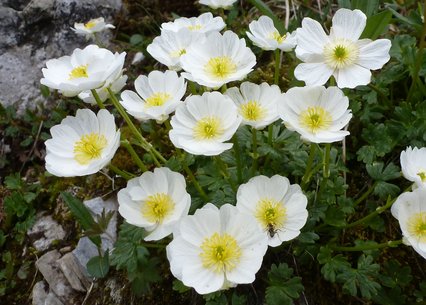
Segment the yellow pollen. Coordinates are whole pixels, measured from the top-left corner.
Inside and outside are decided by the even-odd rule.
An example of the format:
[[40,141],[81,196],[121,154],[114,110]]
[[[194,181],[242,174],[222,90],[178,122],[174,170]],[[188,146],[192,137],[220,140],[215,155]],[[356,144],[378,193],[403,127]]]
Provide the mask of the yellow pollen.
[[87,70],[88,64],[84,65],[81,65],[73,69],[69,74],[69,80],[72,80],[77,78],[81,78],[85,77],[86,78],[88,77]]
[[332,122],[332,117],[329,112],[324,109],[323,107],[319,106],[315,106],[313,107],[309,107],[299,115],[300,124],[314,134],[320,131],[327,130],[331,126]]
[[108,144],[107,140],[104,135],[99,134],[95,133],[91,133],[82,136],[79,141],[74,144],[74,158],[79,164],[84,165],[89,164],[92,160],[100,158],[103,150]]
[[146,201],[141,210],[142,214],[148,221],[158,223],[162,223],[164,219],[172,213],[174,209],[174,203],[172,199],[168,194],[162,193],[158,193],[148,196]]
[[86,29],[90,29],[94,27],[96,24],[96,22],[92,20],[90,20],[90,21],[84,24],[84,26]]
[[265,110],[257,101],[249,101],[246,103],[241,105],[240,112],[240,113],[245,120],[250,121],[257,121],[262,119],[266,115]]
[[237,242],[231,235],[224,233],[225,234],[214,233],[212,236],[205,238],[203,242],[200,247],[202,251],[199,255],[200,255],[202,263],[204,268],[209,269],[217,273],[227,272],[232,270],[236,267],[239,262],[242,255],[242,251]]
[[418,241],[422,243],[426,243],[426,212],[420,212],[410,217],[407,223],[408,225],[408,230],[410,234],[411,235],[415,237]]
[[212,78],[221,80],[226,78],[230,76],[231,74],[235,73],[237,69],[237,65],[233,62],[231,58],[227,56],[220,56],[218,57],[214,57],[209,60],[204,69],[206,73],[210,75]]
[[286,38],[287,35],[285,34],[281,36],[279,32],[277,31],[275,31],[273,32],[269,35],[270,39],[273,39],[278,42],[277,43],[281,44]]
[[202,29],[203,26],[199,24],[195,24],[197,25],[192,25],[187,27],[188,29],[192,31],[196,31]]
[[169,94],[165,92],[158,92],[156,93],[155,93],[148,98],[146,100],[145,107],[147,108],[152,107],[161,106],[170,99],[171,99],[172,96]]
[[282,228],[287,218],[286,213],[286,208],[282,204],[282,203],[270,198],[265,198],[260,200],[259,200],[256,207],[255,216],[261,224],[265,229],[272,228],[276,230]]
[[193,130],[194,138],[198,140],[211,140],[216,138],[222,135],[224,132],[223,128],[221,126],[221,122],[220,118],[213,116],[208,116],[210,117],[205,117],[199,120]]
[[180,49],[175,51],[174,51],[170,53],[170,56],[173,57],[179,57],[185,54],[186,54],[186,49]]
[[426,183],[426,170],[420,170],[417,174],[420,178],[422,182]]
[[345,39],[338,39],[332,42],[325,46],[323,51],[326,64],[330,67],[340,69],[354,64],[358,60],[359,54],[359,48],[352,41]]

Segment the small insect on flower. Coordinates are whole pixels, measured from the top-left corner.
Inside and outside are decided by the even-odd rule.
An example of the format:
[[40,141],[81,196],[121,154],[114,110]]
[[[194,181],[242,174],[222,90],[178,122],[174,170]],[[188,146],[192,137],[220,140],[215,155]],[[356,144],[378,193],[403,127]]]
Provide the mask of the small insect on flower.
[[89,20],[88,22],[84,23],[74,23],[74,28],[71,28],[75,33],[81,35],[85,35],[87,40],[95,35],[93,34],[103,31],[107,29],[114,29],[115,27],[114,25],[110,24],[106,24],[105,21],[103,17],[99,17],[99,18]]
[[406,179],[415,183],[417,187],[426,188],[426,147],[419,148],[415,147],[407,147],[407,149],[401,152],[400,159],[401,166],[403,175]]

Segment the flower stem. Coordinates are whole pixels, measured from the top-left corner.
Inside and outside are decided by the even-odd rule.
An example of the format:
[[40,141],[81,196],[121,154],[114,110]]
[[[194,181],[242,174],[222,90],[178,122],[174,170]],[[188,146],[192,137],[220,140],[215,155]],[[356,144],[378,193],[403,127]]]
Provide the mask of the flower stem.
[[100,109],[105,109],[105,107],[98,94],[96,90],[95,89],[91,89],[91,92],[93,96],[96,101],[96,102]]
[[326,179],[328,179],[330,175],[329,164],[330,166],[330,155],[331,145],[330,143],[326,143],[325,146],[325,153],[323,161],[323,177]]
[[362,202],[373,192],[375,187],[376,187],[377,183],[377,181],[373,183],[366,192],[361,195],[363,196],[361,196],[355,201],[354,206],[356,206],[360,204]]
[[315,156],[316,145],[313,143],[311,143],[310,146],[310,150],[308,159],[306,167],[305,172],[302,178],[302,182],[301,187],[303,191],[307,185],[312,175],[311,172],[312,167]]
[[234,134],[233,142],[234,144],[233,148],[234,148],[235,157],[237,170],[237,183],[240,184],[241,184],[242,180],[242,175],[241,158],[241,154],[239,142],[237,134]]
[[125,172],[125,171],[120,170],[119,168],[111,164],[109,165],[109,169],[113,171],[113,172],[127,180],[129,180],[133,178],[134,176]]
[[370,244],[355,246],[351,247],[335,246],[329,246],[332,250],[339,251],[351,252],[358,251],[364,251],[380,249],[390,247],[396,247],[402,243],[402,240],[396,240],[394,241],[388,241],[383,243],[377,244]]
[[274,84],[277,85],[279,84],[280,65],[281,58],[280,58],[281,53],[280,49],[276,49],[275,52],[275,65],[274,80]]
[[272,148],[272,146],[273,142],[272,144],[273,128],[273,124],[270,124],[268,127],[268,143]]
[[251,171],[252,176],[254,176],[257,170],[258,163],[257,140],[257,131],[253,126],[252,129],[252,141],[253,159]]
[[121,140],[121,145],[127,149],[127,150],[130,154],[133,160],[140,169],[144,172],[148,170],[144,163],[143,162],[139,157],[136,152],[133,148],[131,144],[126,140],[122,141]]

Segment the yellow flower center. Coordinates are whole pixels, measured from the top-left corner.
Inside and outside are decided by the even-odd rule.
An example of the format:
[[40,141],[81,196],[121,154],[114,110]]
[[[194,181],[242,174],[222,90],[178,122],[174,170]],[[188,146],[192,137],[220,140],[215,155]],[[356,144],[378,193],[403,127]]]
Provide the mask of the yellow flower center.
[[216,138],[222,135],[224,132],[223,128],[221,126],[221,122],[220,118],[214,116],[210,116],[201,119],[197,122],[193,130],[194,138],[198,140],[211,140]]
[[286,38],[287,35],[285,34],[281,36],[279,32],[277,31],[275,31],[273,32],[269,35],[270,40],[271,39],[273,39],[278,42],[277,43],[281,44]]
[[337,39],[325,46],[323,50],[326,64],[330,67],[340,69],[354,64],[358,60],[359,54],[359,48],[352,41],[345,39]]
[[180,57],[185,54],[186,54],[186,49],[180,49],[175,51],[174,51],[170,53],[170,56],[173,57]]
[[202,29],[203,26],[199,24],[195,24],[197,25],[191,25],[187,27],[188,29],[192,31],[196,31]]
[[422,182],[425,182],[426,184],[426,170],[420,170],[417,174],[420,178]]
[[306,128],[313,133],[317,133],[318,131],[327,130],[331,126],[332,122],[332,117],[329,112],[324,109],[323,107],[319,106],[315,106],[313,107],[309,107],[299,115],[300,124]]
[[169,94],[165,92],[159,92],[155,93],[148,98],[146,100],[145,107],[148,107],[146,108],[152,107],[161,106],[170,99],[171,99],[172,96]]
[[100,158],[102,153],[103,149],[107,146],[108,142],[104,135],[99,134],[95,133],[91,133],[82,136],[81,139],[74,144],[74,158],[79,164],[84,165],[89,164],[92,160]]
[[205,67],[205,69],[206,73],[210,75],[212,78],[217,79],[224,79],[228,77],[232,74],[236,72],[237,68],[237,65],[233,62],[231,58],[227,56],[221,56],[217,57],[214,57],[209,60]]
[[88,77],[87,70],[88,64],[84,65],[81,65],[73,69],[69,74],[69,80],[72,80],[77,78],[81,78],[85,77],[86,78]]
[[92,20],[90,20],[90,21],[84,24],[84,26],[86,29],[90,29],[94,27],[96,24],[96,22]]
[[256,207],[255,216],[264,228],[268,230],[271,229],[274,231],[283,227],[285,222],[287,218],[286,212],[286,208],[282,204],[282,203],[270,198],[266,198],[259,200]]
[[158,223],[162,223],[165,218],[173,212],[174,208],[174,203],[172,199],[168,194],[162,193],[158,193],[148,196],[146,201],[142,208],[142,214],[148,221]]
[[240,106],[240,113],[245,120],[250,121],[257,121],[261,119],[265,116],[266,112],[264,108],[256,101],[250,101]]
[[410,217],[407,223],[408,225],[408,230],[410,234],[411,235],[415,237],[418,241],[422,243],[426,243],[426,212],[420,212]]
[[225,234],[214,233],[212,236],[205,238],[203,242],[200,247],[202,251],[199,255],[200,255],[203,267],[211,270],[215,272],[220,273],[230,271],[234,269],[237,265],[242,255],[241,250],[236,240],[230,235],[225,233]]

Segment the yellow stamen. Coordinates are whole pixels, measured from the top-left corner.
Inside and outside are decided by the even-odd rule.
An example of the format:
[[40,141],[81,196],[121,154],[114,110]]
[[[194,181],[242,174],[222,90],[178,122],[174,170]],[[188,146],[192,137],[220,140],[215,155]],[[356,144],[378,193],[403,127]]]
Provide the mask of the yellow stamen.
[[277,31],[275,31],[271,33],[269,37],[272,39],[276,40],[277,42],[277,43],[281,44],[286,38],[287,35],[285,34],[281,36],[279,32]]
[[194,136],[195,139],[200,140],[209,140],[214,139],[222,135],[224,132],[223,128],[221,126],[221,122],[220,118],[214,116],[210,116],[201,119],[197,123],[193,130]]
[[173,57],[180,57],[185,54],[186,54],[186,49],[180,49],[175,51],[174,51],[170,53],[170,56]]
[[306,128],[312,133],[316,133],[323,130],[327,130],[331,126],[332,122],[332,117],[329,112],[324,109],[323,107],[319,106],[315,106],[313,107],[309,107],[299,115],[300,124]]
[[323,50],[324,54],[325,61],[328,66],[332,68],[336,68],[340,69],[354,64],[358,60],[359,54],[359,48],[352,41],[345,39],[338,39],[326,45]]
[[172,96],[169,94],[165,92],[158,92],[156,93],[155,93],[148,98],[146,100],[145,107],[149,108],[150,107],[162,106],[164,103],[171,99]]
[[220,273],[230,271],[234,269],[239,262],[242,255],[241,249],[236,240],[230,235],[225,233],[225,234],[214,233],[211,237],[205,238],[203,242],[200,247],[202,251],[199,255],[200,255],[202,263],[204,268],[209,269],[215,272]]
[[202,29],[202,25],[198,24],[194,25],[192,25],[187,27],[189,30],[194,31]]
[[255,216],[261,224],[265,229],[273,228],[275,230],[282,228],[287,218],[286,212],[286,208],[282,204],[282,203],[270,198],[264,198],[259,200],[256,206]]
[[240,109],[240,113],[245,120],[250,121],[256,121],[260,120],[264,117],[265,117],[266,113],[265,109],[256,101],[249,101],[248,103],[242,104]]
[[210,75],[212,78],[217,79],[224,79],[228,77],[232,74],[236,72],[237,68],[237,65],[233,62],[231,58],[227,56],[221,56],[217,57],[214,57],[209,60],[204,69],[205,69],[206,73]]
[[90,21],[84,24],[84,26],[86,29],[90,29],[94,27],[96,24],[96,22],[92,20],[90,20]]
[[420,170],[417,174],[420,178],[422,182],[426,183],[426,170]]
[[92,160],[100,158],[102,153],[103,149],[107,146],[108,142],[104,135],[95,133],[91,133],[82,136],[81,139],[74,144],[74,158],[79,164],[84,165],[89,164]]
[[162,193],[158,193],[148,196],[146,201],[142,208],[142,214],[145,218],[151,222],[162,223],[166,217],[170,215],[173,211],[175,205],[172,199],[168,194]]
[[87,78],[88,76],[87,72],[88,64],[84,65],[81,65],[73,69],[69,74],[69,80],[72,80],[78,78]]
[[420,212],[410,217],[407,223],[408,225],[408,230],[410,234],[411,235],[415,237],[418,241],[422,243],[426,243],[426,212]]

